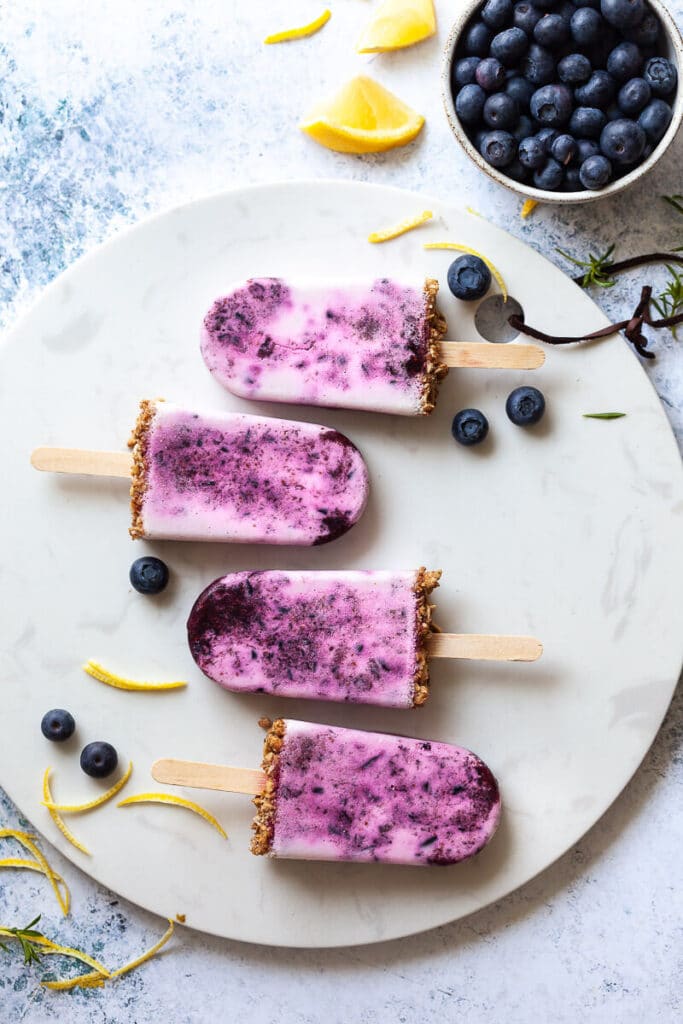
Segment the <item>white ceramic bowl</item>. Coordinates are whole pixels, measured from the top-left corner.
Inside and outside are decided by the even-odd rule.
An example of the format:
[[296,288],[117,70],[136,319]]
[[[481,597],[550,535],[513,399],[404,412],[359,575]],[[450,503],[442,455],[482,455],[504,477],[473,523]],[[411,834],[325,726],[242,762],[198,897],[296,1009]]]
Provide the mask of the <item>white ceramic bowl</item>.
[[487,163],[467,136],[456,114],[451,88],[451,66],[460,37],[469,20],[483,4],[484,0],[462,0],[459,13],[447,39],[444,55],[442,73],[442,94],[448,120],[454,135],[472,161],[493,180],[526,199],[532,199],[543,203],[570,204],[589,202],[619,193],[638,181],[654,167],[673,140],[683,120],[683,39],[677,25],[667,7],[659,0],[647,0],[659,18],[667,38],[665,54],[677,66],[679,82],[673,108],[672,121],[665,135],[649,157],[628,174],[598,191],[568,192],[555,192],[527,186],[508,178],[505,174]]

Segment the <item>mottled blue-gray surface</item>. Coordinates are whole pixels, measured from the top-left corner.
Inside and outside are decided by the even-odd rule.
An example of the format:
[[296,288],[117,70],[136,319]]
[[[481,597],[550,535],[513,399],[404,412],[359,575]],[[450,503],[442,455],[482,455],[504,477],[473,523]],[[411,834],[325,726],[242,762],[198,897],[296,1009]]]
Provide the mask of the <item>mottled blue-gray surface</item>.
[[[437,1],[441,35],[412,50],[365,60],[354,55],[353,43],[370,7],[354,0],[332,4],[333,19],[317,37],[284,47],[263,48],[262,37],[276,28],[305,21],[323,6],[302,0],[269,4],[150,2],[146,0],[103,0],[97,5],[58,0],[49,5],[37,2],[0,5],[0,143],[4,213],[0,225],[0,317],[9,325],[53,277],[93,246],[147,214],[208,192],[247,182],[305,177],[331,177],[390,183],[465,202],[561,264],[556,245],[578,254],[601,250],[614,241],[621,256],[683,243],[683,229],[658,196],[683,189],[681,136],[650,177],[620,198],[569,210],[538,209],[526,223],[518,219],[519,201],[477,174],[450,138],[439,98],[438,65],[450,4]],[[367,948],[318,952],[260,949],[180,931],[166,953],[105,990],[57,994],[39,988],[40,970],[24,968],[17,953],[0,954],[0,1003],[2,1024],[38,1024],[59,1019],[81,1024],[157,1021],[163,1014],[175,1024],[226,1019],[307,1024],[318,1021],[387,1024],[463,1019],[472,1022],[630,1022],[679,1020],[683,995],[683,921],[680,880],[683,702],[679,695],[640,771],[605,817],[560,861],[524,889],[469,919],[418,937]],[[73,915],[64,921],[41,877],[10,871],[0,877],[0,924],[24,924],[41,911],[46,932],[102,956],[112,967],[136,955],[162,933],[165,923],[118,899],[53,852],[54,863],[73,886]],[[312,98],[366,69],[427,116],[427,127],[415,144],[392,154],[348,158],[320,149],[298,132],[295,124]],[[662,331],[652,340],[659,358],[646,367],[680,439],[683,435],[683,364],[680,343]],[[642,282],[662,283],[664,271],[645,270],[595,297],[614,318],[630,313]],[[25,825],[6,797],[0,800],[0,823]],[[683,2],[671,4],[680,20]]]

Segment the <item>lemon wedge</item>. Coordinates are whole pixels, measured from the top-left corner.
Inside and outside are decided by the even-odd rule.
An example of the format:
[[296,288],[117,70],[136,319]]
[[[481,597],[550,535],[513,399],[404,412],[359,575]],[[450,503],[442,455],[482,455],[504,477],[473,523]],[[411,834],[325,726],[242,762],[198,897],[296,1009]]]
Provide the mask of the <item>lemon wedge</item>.
[[226,840],[228,835],[214,816],[204,808],[195,802],[174,795],[161,792],[135,794],[117,803],[118,808],[139,803],[161,803],[174,805],[190,810],[204,819]]
[[132,762],[129,762],[129,766],[123,776],[112,786],[105,792],[93,800],[80,804],[60,804],[52,802],[43,801],[43,805],[50,810],[65,813],[81,813],[89,811],[103,805],[116,795],[125,785],[131,776],[133,768]]
[[375,81],[367,76],[357,76],[349,81],[336,95],[315,105],[300,125],[301,129],[318,143],[334,151],[359,154],[384,151],[407,144],[417,136],[424,124],[424,118]]
[[380,5],[362,34],[356,48],[358,53],[372,53],[389,51],[411,46],[433,35],[436,30],[436,21],[433,0],[385,0]]
[[329,20],[331,16],[330,10],[326,9],[320,16],[306,25],[286,30],[269,35],[264,39],[264,43],[268,45],[290,41],[310,36],[320,30]]
[[115,688],[132,691],[159,692],[181,688],[187,685],[187,681],[176,681],[155,683],[135,680],[117,675],[108,670],[93,659],[89,659],[82,667],[85,672],[94,678]]
[[432,211],[426,210],[420,214],[412,218],[405,219],[393,227],[377,232],[371,233],[368,237],[369,243],[382,243],[397,238],[405,233],[418,227],[430,220],[433,216]]
[[480,252],[470,247],[461,244],[445,242],[439,243],[424,243],[424,249],[439,249],[452,250],[476,256],[484,262],[490,271],[500,288],[504,301],[507,301],[508,295],[507,289],[503,278],[500,272],[492,262]]

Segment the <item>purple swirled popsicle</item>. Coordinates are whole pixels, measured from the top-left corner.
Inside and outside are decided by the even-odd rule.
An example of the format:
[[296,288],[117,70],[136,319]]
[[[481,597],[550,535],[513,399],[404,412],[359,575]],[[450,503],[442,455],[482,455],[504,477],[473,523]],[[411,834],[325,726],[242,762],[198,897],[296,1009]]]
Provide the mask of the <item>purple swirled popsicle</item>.
[[490,841],[499,823],[501,807],[498,785],[489,768],[471,751],[445,743],[288,720],[276,720],[266,736],[263,765],[266,786],[253,800],[257,807],[251,852],[281,858],[394,863],[408,865],[451,865],[475,855]]

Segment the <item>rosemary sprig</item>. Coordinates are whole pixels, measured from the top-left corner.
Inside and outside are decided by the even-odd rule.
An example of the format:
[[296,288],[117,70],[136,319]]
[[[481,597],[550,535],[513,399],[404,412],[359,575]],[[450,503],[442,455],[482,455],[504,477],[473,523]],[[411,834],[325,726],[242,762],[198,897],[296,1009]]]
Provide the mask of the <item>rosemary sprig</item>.
[[627,415],[626,413],[620,412],[604,412],[602,413],[586,413],[582,414],[583,418],[590,418],[604,420],[611,420],[621,418]]
[[616,279],[608,274],[613,262],[611,258],[616,246],[612,244],[603,254],[596,256],[589,252],[587,260],[580,260],[572,256],[561,249],[557,248],[556,251],[566,259],[585,271],[581,279],[581,286],[585,288],[593,285],[603,288],[610,288],[616,284]]
[[665,195],[660,197],[669,205],[680,214],[683,215],[683,195],[679,194],[674,194],[670,195]]
[[[39,963],[41,959],[39,948],[32,940],[36,937],[45,938],[39,931],[34,930],[34,926],[39,922],[41,915],[39,915],[24,928],[9,928],[3,929],[3,934],[8,934],[16,938],[20,945],[24,956],[24,964],[29,964],[33,962]],[[0,948],[6,952],[9,952],[9,947],[0,941]]]
[[[656,298],[652,297],[652,302],[662,318],[673,317],[683,310],[683,277],[675,268],[668,264],[666,266],[670,277],[664,290]],[[669,328],[674,338],[677,338],[677,326],[673,325]]]

